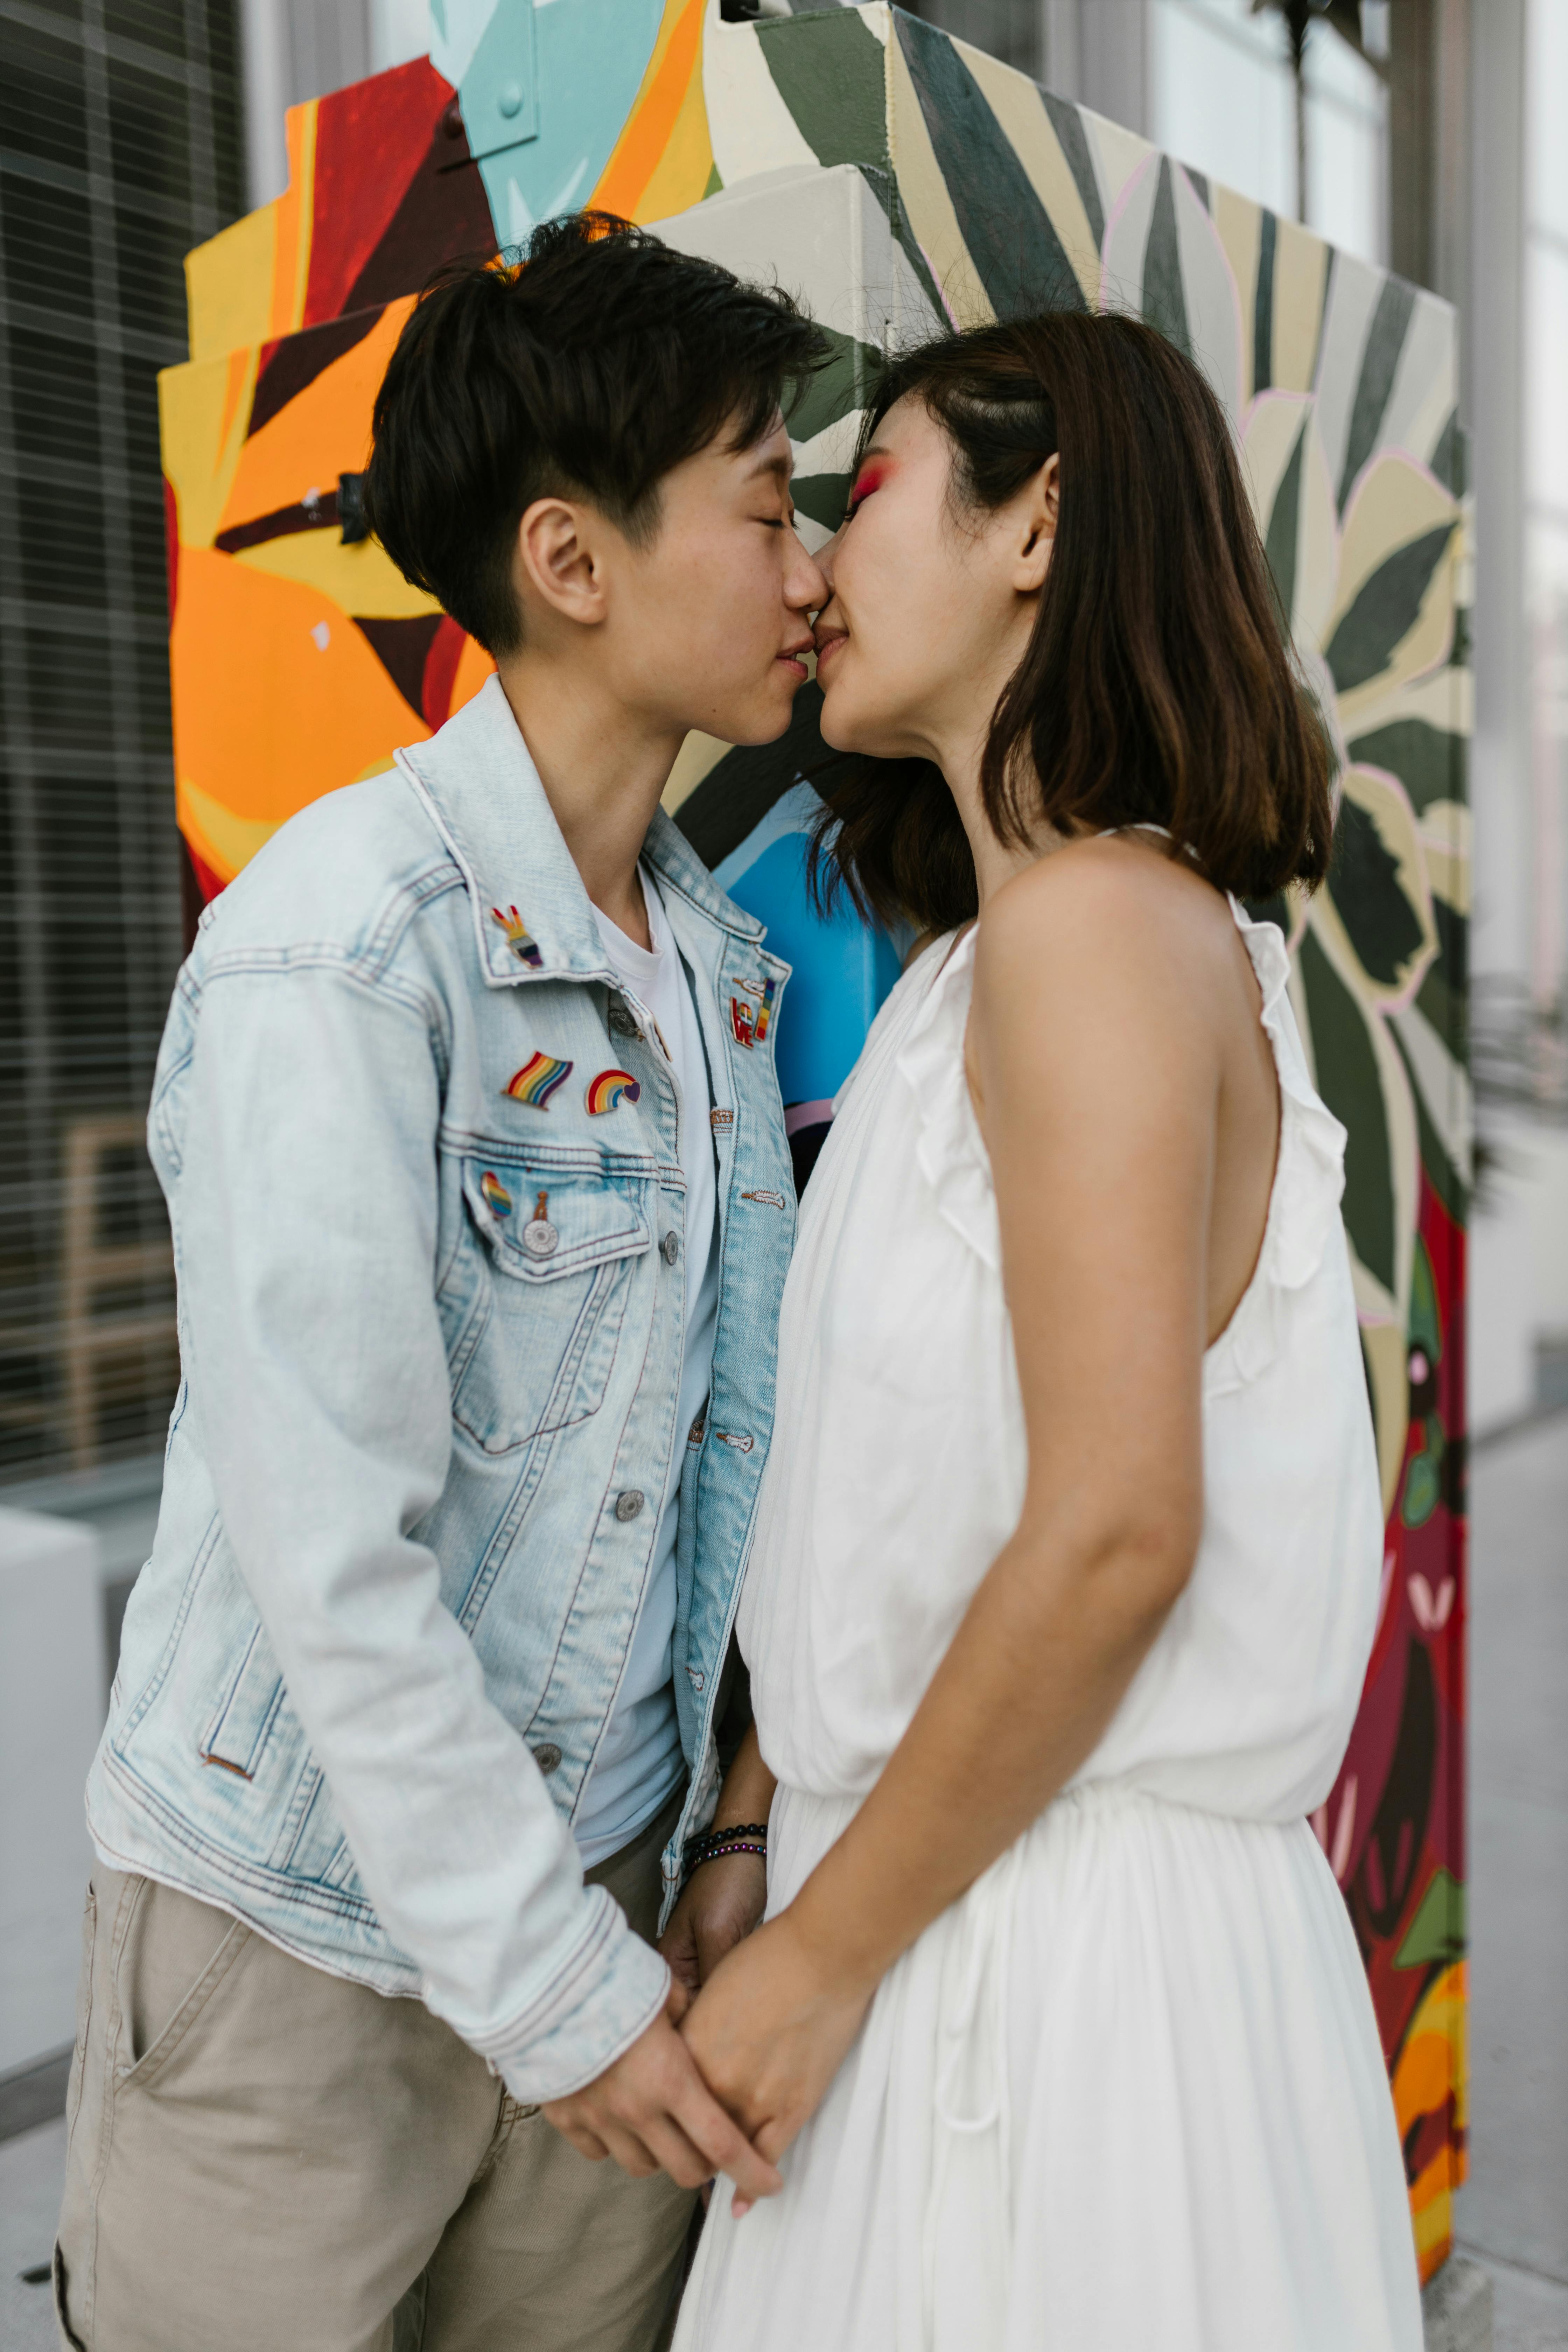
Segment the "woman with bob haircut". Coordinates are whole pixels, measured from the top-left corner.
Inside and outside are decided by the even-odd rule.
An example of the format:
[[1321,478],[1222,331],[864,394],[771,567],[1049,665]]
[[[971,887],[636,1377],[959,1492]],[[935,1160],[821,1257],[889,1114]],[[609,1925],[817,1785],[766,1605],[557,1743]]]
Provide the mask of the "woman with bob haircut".
[[676,2338],[690,2352],[1419,2352],[1422,2321],[1400,2149],[1371,2000],[1344,1904],[1306,1817],[1330,1794],[1355,1714],[1379,1603],[1383,1514],[1340,1203],[1345,1135],[1315,1094],[1289,1002],[1284,937],[1243,907],[1322,880],[1332,840],[1328,745],[1293,667],[1225,415],[1196,367],[1127,316],[1059,313],[942,338],[893,362],[868,416],[847,520],[823,561],[833,596],[816,624],[826,742],[870,760],[833,793],[819,879],[932,934],[877,1019],[807,1192],[783,1312],[777,1422],[739,1625],[772,1799],[767,1921],[714,1968],[682,2024],[704,2075],[785,2183],[749,2212],[720,2184]]

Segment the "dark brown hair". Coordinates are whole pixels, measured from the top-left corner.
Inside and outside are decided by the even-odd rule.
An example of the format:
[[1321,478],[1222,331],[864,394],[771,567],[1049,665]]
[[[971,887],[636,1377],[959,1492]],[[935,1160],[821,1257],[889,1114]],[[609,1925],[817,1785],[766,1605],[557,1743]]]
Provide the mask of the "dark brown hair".
[[[959,513],[994,510],[1014,497],[1053,453],[1059,453],[1059,510],[1054,551],[1028,647],[994,713],[981,771],[983,806],[1000,840],[1022,845],[1042,821],[1068,836],[1143,822],[1162,825],[1216,886],[1258,900],[1295,880],[1314,887],[1326,874],[1331,841],[1330,749],[1321,719],[1299,678],[1224,411],[1200,371],[1157,331],[1129,316],[1061,311],[944,336],[893,360],[881,377],[863,428],[862,448],[897,400],[921,399],[953,445],[952,496]],[[826,898],[842,881],[862,912],[945,930],[976,912],[973,863],[948,787],[929,761],[868,761],[836,767],[813,854],[813,883]]]
[[584,495],[643,545],[656,534],[662,477],[724,434],[735,448],[748,448],[827,352],[822,334],[784,293],[742,284],[727,268],[682,253],[615,215],[587,212],[541,224],[523,250],[489,261],[454,262],[437,274],[406,320],[376,398],[364,499],[371,528],[404,576],[431,594],[493,656],[513,651],[522,636],[510,566],[521,513],[538,497]]

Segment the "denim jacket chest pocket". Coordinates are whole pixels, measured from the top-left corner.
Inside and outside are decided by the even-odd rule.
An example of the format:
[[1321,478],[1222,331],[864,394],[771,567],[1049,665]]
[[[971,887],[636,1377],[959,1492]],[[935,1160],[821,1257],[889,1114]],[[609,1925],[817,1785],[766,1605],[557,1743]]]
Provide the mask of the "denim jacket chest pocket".
[[591,1416],[602,1403],[614,1369],[638,1266],[653,1244],[654,1174],[612,1170],[595,1153],[569,1162],[563,1152],[505,1145],[461,1159],[462,1230],[439,1299],[448,1342],[455,1425],[487,1456],[502,1455]]

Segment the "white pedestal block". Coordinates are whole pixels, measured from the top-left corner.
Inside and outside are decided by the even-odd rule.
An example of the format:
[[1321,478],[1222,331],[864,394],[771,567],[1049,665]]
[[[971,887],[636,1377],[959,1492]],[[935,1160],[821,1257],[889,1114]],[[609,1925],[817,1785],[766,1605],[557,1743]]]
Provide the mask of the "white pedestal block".
[[96,1537],[89,1528],[37,1514],[0,1508],[0,2076],[57,2050],[73,2038],[83,1898],[91,1855],[84,1821],[83,1787],[101,1727],[104,1682],[102,1612]]

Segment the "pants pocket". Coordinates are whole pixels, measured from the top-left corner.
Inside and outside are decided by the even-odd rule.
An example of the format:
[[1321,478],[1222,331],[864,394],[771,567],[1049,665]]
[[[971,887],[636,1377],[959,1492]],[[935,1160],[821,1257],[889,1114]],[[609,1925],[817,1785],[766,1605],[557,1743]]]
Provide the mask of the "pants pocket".
[[251,1930],[219,1909],[144,1879],[120,1958],[121,2063],[115,2079],[115,2095],[147,2087],[163,2072],[209,2010],[251,1939]]

